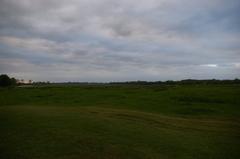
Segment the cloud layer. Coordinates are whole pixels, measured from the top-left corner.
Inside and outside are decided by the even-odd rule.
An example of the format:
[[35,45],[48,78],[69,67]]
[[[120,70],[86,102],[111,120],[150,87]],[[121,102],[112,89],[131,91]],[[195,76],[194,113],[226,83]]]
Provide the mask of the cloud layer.
[[240,21],[239,14],[240,2],[236,0],[185,0],[181,1],[175,0],[150,0],[146,1],[132,0],[125,0],[119,1],[109,0],[22,0],[0,0],[0,73],[7,73],[18,78],[38,80],[63,81],[89,81],[93,82],[112,81],[143,80],[177,80],[187,78],[210,78],[231,79],[240,77]]

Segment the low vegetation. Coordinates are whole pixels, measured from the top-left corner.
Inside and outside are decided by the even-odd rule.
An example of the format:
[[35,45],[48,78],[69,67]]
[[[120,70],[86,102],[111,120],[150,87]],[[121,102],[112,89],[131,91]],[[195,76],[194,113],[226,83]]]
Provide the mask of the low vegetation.
[[92,159],[124,158],[149,159],[225,159],[239,158],[240,154],[240,100],[239,96],[240,92],[240,84],[169,84],[141,85],[133,84],[72,85],[49,85],[25,87],[0,88],[0,158],[8,159],[12,159],[16,158],[21,159],[50,159],[54,158],[65,159],[87,158]]

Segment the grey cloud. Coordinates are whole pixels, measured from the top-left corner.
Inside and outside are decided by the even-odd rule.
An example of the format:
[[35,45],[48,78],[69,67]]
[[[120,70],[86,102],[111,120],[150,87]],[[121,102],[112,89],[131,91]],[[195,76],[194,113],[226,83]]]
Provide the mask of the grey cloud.
[[30,78],[36,80],[51,80],[55,81],[74,80],[98,81],[127,80],[160,80],[190,78],[235,78],[240,76],[239,70],[240,56],[240,23],[238,13],[240,3],[236,0],[191,1],[187,0],[180,1],[154,0],[145,1],[129,0],[118,1],[110,0],[97,1],[93,0],[0,0],[0,71],[14,75],[20,78]]

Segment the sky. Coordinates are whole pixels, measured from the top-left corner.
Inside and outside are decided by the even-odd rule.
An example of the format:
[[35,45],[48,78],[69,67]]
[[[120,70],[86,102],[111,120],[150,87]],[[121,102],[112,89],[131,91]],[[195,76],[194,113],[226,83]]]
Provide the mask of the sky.
[[194,79],[231,79],[240,78],[240,0],[137,0],[34,0],[0,0],[0,74],[7,74],[19,79],[30,79],[36,81],[43,81],[62,82],[67,81],[78,82],[101,82],[147,80],[148,81]]

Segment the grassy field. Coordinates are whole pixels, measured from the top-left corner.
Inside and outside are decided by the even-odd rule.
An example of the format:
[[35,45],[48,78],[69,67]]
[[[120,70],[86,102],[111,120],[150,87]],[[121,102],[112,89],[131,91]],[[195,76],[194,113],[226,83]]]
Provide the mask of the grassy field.
[[235,159],[240,157],[240,85],[175,85],[143,86],[131,85],[115,86],[103,85],[101,86],[58,86],[19,88],[5,88],[0,89],[0,159],[80,159],[154,159]]

